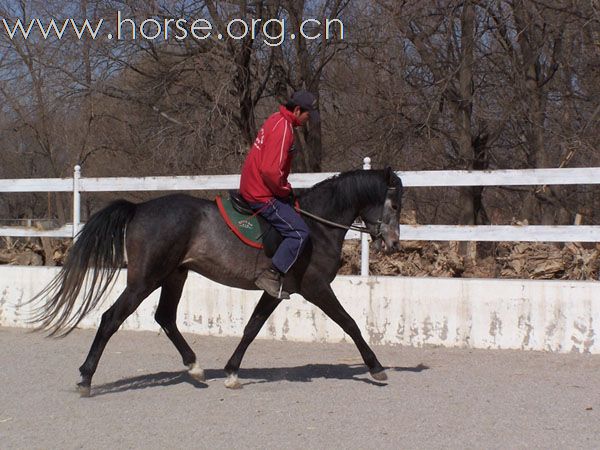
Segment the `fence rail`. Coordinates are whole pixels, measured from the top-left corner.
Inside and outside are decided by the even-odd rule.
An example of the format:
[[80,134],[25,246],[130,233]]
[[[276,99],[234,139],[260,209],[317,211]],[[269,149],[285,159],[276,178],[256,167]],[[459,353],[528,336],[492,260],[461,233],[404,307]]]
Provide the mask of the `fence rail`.
[[[513,242],[600,242],[600,226],[587,225],[583,226],[510,226],[500,225],[478,226],[428,225],[400,225],[400,234],[401,240],[410,241],[479,241],[498,242],[502,241]],[[0,236],[21,237],[73,238],[73,224],[68,224],[58,228],[45,230],[34,227],[17,226],[9,227],[0,227]],[[349,231],[345,239],[359,239],[361,235],[355,231]]]
[[42,229],[32,226],[10,226],[0,227],[0,236],[9,237],[40,237],[63,238],[73,238],[73,224],[68,224],[59,228],[49,229]]
[[[600,167],[596,168],[538,169],[483,171],[397,171],[405,187],[453,187],[476,186],[514,186],[600,184]],[[128,178],[124,177],[79,178],[79,192],[113,192],[195,190],[221,190],[234,189],[239,186],[240,175],[201,175],[197,176],[167,176]],[[52,179],[8,179],[0,180],[0,193],[7,192],[73,192],[74,178],[54,178]],[[312,173],[292,174],[289,178],[291,183],[297,188],[307,188],[338,173],[336,172]]]
[[[239,185],[240,175],[161,176],[157,177],[125,178],[121,177],[91,178],[81,177],[80,167],[76,166],[72,178],[37,179],[10,179],[0,180],[0,193],[33,192],[73,192],[73,223],[56,229],[46,230],[24,227],[0,227],[0,236],[29,237],[75,237],[80,227],[80,194],[87,192],[173,191],[216,190],[236,189]],[[511,186],[600,184],[600,167],[588,168],[504,170],[487,171],[397,171],[405,187]],[[600,226],[593,225],[581,226],[511,226],[498,225],[480,226],[439,225],[401,225],[400,234],[402,240],[468,241],[519,241],[542,242],[600,242]],[[336,174],[336,172],[323,173],[304,173],[290,175],[290,181],[296,188],[307,188]],[[361,272],[365,275],[368,271],[368,239],[363,235]],[[365,157],[363,169],[370,169],[370,159]],[[353,239],[360,237],[354,232],[349,232],[346,238]]]

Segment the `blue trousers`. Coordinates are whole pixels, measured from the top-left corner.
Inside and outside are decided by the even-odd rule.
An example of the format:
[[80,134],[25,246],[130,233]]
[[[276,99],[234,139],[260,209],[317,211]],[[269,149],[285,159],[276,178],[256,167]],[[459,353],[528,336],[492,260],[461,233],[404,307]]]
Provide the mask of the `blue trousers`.
[[275,198],[266,203],[250,203],[250,206],[256,211],[260,211],[260,215],[264,217],[273,227],[279,231],[283,239],[272,259],[272,263],[280,272],[287,273],[296,261],[307,244],[309,237],[309,228],[299,214],[291,205]]

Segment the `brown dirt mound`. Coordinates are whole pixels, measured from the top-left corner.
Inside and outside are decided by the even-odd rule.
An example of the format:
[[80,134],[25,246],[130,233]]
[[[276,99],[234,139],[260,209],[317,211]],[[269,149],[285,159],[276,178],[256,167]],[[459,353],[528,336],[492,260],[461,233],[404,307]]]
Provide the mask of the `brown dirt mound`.
[[[590,280],[597,280],[600,273],[600,244],[592,248],[586,248],[576,242],[563,245],[539,243],[509,243],[487,244],[486,254],[470,257],[466,257],[460,254],[456,243],[451,243],[416,241],[404,241],[401,246],[401,251],[392,255],[385,255],[371,247],[370,256],[370,275],[396,275],[418,277],[456,277]],[[59,266],[63,264],[71,243],[70,239],[14,239],[4,238],[0,243],[0,264],[25,265],[40,265]],[[346,241],[343,248],[341,268],[339,274],[360,274],[360,241]]]
[[[600,264],[600,246],[588,249],[577,243],[570,243],[563,246],[555,244],[535,243],[496,243],[491,255],[478,256],[474,259],[460,255],[456,243],[424,242],[404,242],[399,253],[388,256],[371,250],[369,268],[372,275],[430,276],[439,277],[517,278],[524,279],[549,279],[598,280]],[[343,263],[339,274],[358,274],[360,270],[360,241],[345,241],[342,258]]]

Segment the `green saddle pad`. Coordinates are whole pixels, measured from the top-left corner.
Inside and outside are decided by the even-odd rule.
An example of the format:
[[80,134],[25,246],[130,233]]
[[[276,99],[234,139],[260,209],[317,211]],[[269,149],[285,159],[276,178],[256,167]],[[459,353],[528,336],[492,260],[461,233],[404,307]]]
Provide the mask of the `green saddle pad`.
[[238,238],[248,245],[257,248],[263,248],[263,237],[264,233],[262,229],[257,215],[246,215],[237,211],[233,206],[229,197],[225,198],[217,196],[215,200],[220,212],[230,229],[235,233]]

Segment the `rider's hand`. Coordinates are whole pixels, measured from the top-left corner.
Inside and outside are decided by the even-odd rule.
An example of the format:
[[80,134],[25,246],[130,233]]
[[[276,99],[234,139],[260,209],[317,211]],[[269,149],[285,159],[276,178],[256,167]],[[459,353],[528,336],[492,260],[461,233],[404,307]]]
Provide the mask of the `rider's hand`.
[[295,194],[292,188],[290,186],[290,191],[287,201],[291,206],[295,206],[296,198]]

